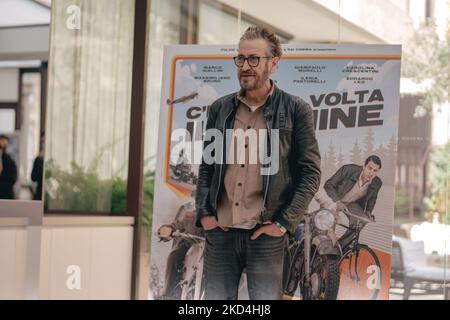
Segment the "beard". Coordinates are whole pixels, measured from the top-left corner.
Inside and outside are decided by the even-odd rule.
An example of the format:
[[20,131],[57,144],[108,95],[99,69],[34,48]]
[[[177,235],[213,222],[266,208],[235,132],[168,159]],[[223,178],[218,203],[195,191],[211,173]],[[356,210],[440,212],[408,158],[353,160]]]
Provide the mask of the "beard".
[[252,70],[249,70],[245,72],[240,72],[238,73],[239,81],[241,88],[246,91],[256,90],[262,88],[265,84],[269,78],[269,67],[267,64],[266,67],[261,74],[258,74]]

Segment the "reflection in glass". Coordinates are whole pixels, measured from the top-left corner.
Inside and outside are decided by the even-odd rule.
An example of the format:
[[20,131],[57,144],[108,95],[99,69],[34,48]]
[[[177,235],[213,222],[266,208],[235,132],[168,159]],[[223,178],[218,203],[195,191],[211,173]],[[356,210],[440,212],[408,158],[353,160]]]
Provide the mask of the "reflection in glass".
[[21,160],[19,164],[20,180],[21,187],[18,199],[36,199],[36,194],[40,192],[37,189],[38,179],[35,180],[36,184],[33,184],[32,177],[33,167],[37,176],[39,168],[34,165],[36,157],[40,154],[40,125],[41,107],[40,105],[41,99],[40,95],[41,91],[41,75],[37,72],[32,73],[24,73],[22,76],[22,114],[21,135],[20,150]]
[[[198,42],[201,44],[236,44],[243,32],[252,24],[244,20],[238,21],[238,16],[231,13],[222,11],[219,7],[213,6],[211,4],[201,2],[199,10],[199,26],[198,30],[199,38]],[[214,20],[214,24],[210,22]],[[227,33],[223,31],[227,29]]]
[[128,156],[132,60],[134,20],[134,1],[112,0],[82,0],[76,1],[63,0],[52,3],[52,16],[46,142],[45,208],[50,211],[125,212]]

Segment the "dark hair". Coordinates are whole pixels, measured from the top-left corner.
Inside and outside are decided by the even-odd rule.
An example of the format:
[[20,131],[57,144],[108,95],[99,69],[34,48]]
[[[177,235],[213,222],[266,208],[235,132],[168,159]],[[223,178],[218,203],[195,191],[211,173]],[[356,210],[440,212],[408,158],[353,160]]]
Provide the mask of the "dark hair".
[[273,31],[270,30],[270,29],[257,26],[250,26],[244,33],[241,37],[239,43],[243,41],[248,40],[263,39],[269,44],[271,53],[273,57],[282,57],[282,51],[281,44],[278,38]]
[[0,140],[2,139],[6,139],[9,143],[9,137],[5,135],[1,134],[3,135],[0,135]]
[[371,161],[375,164],[379,166],[380,170],[382,166],[381,161],[381,160],[378,156],[374,155],[369,156],[365,161],[365,164],[363,165],[366,165]]

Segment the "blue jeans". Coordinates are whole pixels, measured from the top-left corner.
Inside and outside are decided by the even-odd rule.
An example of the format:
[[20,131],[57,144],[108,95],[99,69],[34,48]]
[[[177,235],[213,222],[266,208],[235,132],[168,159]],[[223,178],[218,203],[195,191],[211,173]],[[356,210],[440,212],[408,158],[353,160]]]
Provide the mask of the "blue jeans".
[[238,296],[239,282],[245,267],[247,278],[248,293],[251,300],[278,300],[282,298],[283,289],[282,285],[283,263],[286,236],[274,237],[262,234],[255,241],[249,238],[260,225],[251,230],[233,229],[224,232],[220,227],[205,232],[206,240],[204,262],[205,290],[206,300],[236,300]]

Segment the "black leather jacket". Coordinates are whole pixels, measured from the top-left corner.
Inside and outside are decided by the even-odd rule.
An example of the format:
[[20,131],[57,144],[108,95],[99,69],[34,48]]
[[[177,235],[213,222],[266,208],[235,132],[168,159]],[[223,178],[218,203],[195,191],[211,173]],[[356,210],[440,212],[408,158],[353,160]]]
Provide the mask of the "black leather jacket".
[[17,168],[15,162],[9,154],[3,153],[0,157],[0,162],[1,160],[3,165],[3,169],[0,175],[0,199],[14,199],[14,193],[13,189],[14,185],[17,180]]
[[[353,164],[343,165],[324,185],[324,188],[330,198],[335,202],[341,200],[353,187],[357,182],[364,167]],[[360,208],[360,211],[364,213],[372,213],[376,202],[378,193],[382,185],[382,180],[378,177],[374,177],[368,188],[366,195],[355,202]]]
[[[268,175],[263,175],[264,204],[261,214],[262,221],[277,221],[287,229],[289,233],[294,233],[295,229],[302,218],[319,186],[321,173],[320,168],[320,155],[314,129],[313,114],[310,106],[304,101],[281,90],[275,86],[273,93],[263,107],[263,114],[268,128],[279,129],[279,168],[276,174]],[[217,206],[220,193],[224,191],[224,178],[227,166],[224,160],[222,164],[206,164],[203,158],[199,170],[196,198],[196,225],[200,227],[200,218],[209,215],[217,217]],[[239,104],[235,92],[217,100],[209,107],[206,130],[213,128],[218,129],[223,133],[228,129],[233,129],[236,110]],[[222,152],[222,158],[226,159],[226,145],[224,141]],[[203,148],[205,149],[212,141],[204,141]]]

